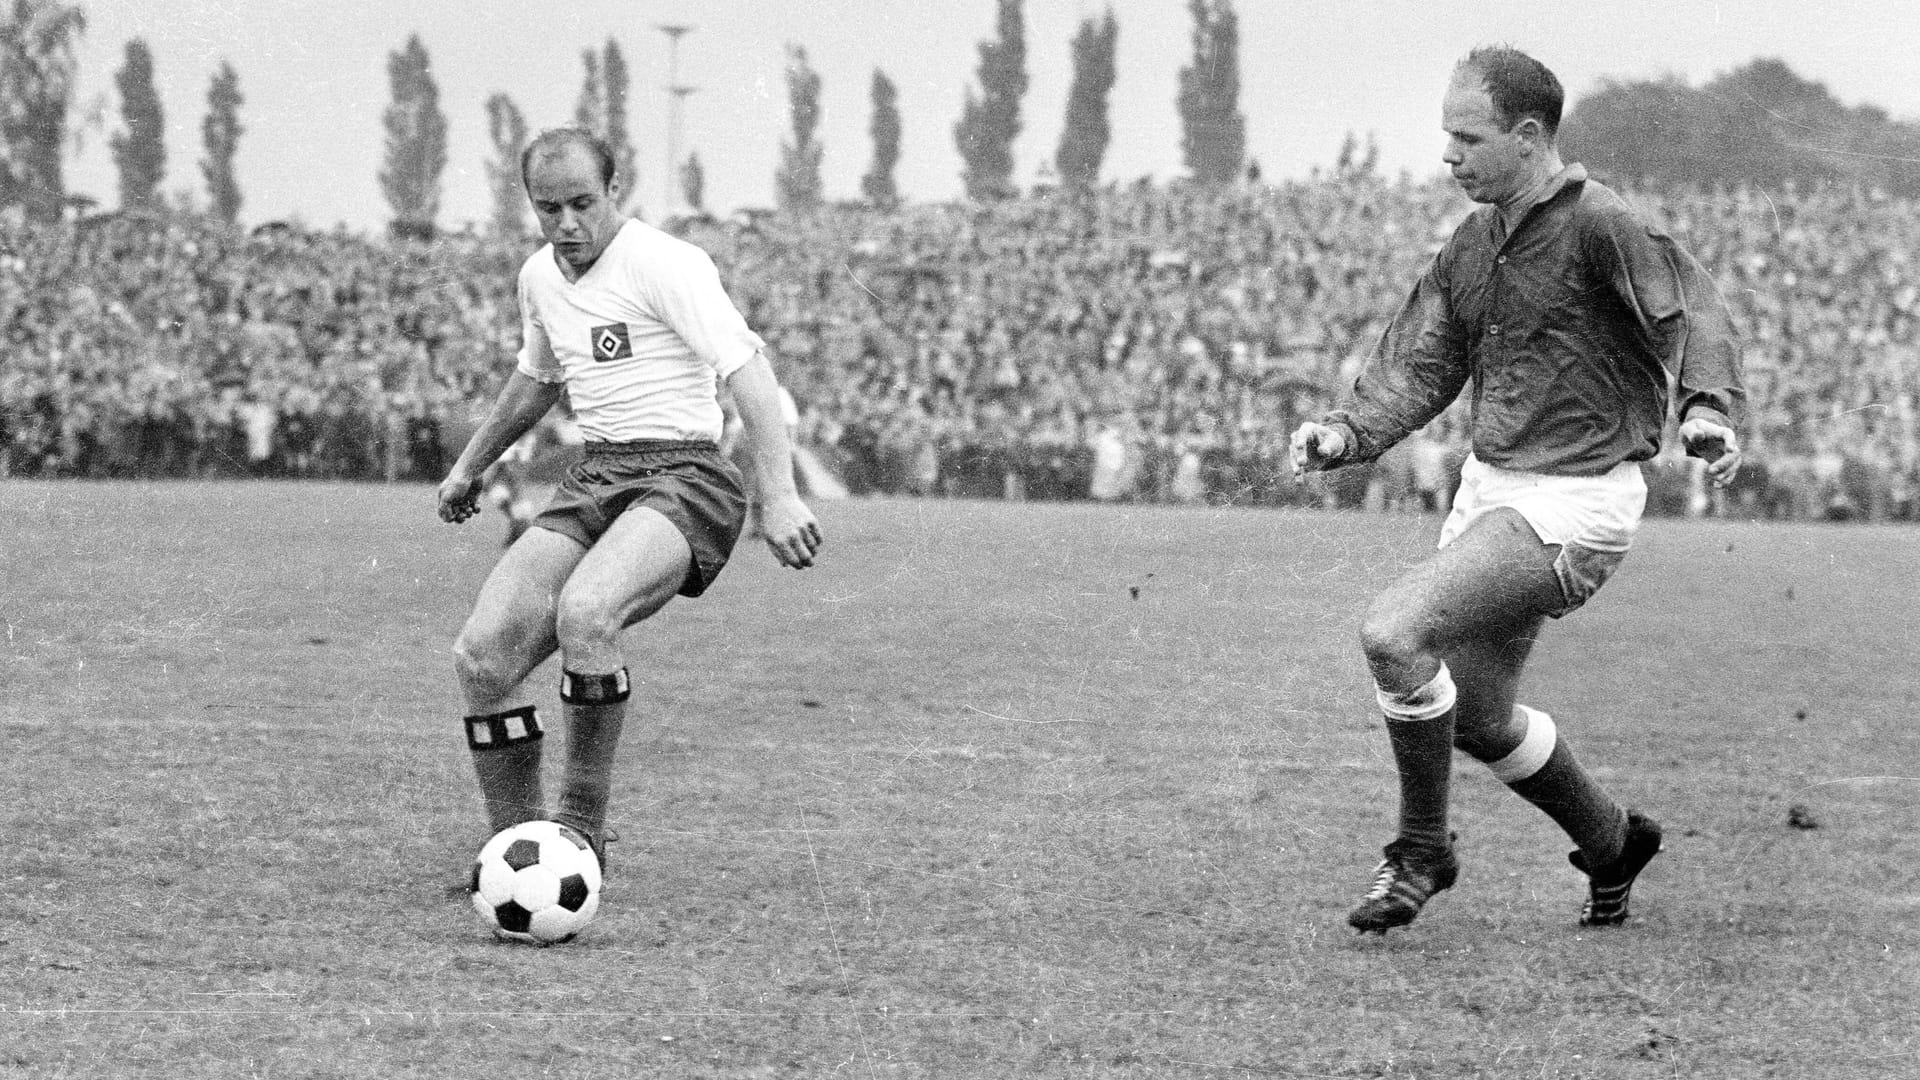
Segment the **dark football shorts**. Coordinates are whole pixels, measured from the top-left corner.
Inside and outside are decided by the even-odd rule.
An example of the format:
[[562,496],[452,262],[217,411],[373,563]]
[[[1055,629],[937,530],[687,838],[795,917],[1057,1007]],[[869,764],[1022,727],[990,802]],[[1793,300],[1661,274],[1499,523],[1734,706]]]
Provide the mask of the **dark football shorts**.
[[746,504],[741,474],[711,443],[644,440],[626,443],[587,442],[585,457],[569,469],[548,507],[535,518],[531,525],[560,533],[590,548],[624,511],[639,505],[658,511],[679,529],[692,549],[692,565],[678,593],[689,597],[702,594],[725,566],[743,528]]

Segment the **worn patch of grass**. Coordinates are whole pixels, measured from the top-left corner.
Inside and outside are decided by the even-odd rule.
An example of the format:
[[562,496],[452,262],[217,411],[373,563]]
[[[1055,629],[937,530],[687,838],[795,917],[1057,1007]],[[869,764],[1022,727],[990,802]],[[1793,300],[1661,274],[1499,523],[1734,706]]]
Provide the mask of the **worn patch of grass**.
[[[1271,511],[867,501],[820,506],[831,544],[819,569],[795,575],[746,547],[708,598],[678,603],[629,638],[637,701],[616,790],[613,876],[602,918],[577,942],[548,950],[495,944],[446,892],[484,833],[457,720],[446,648],[496,551],[498,522],[440,526],[425,487],[11,483],[0,487],[0,748],[7,760],[0,870],[0,1076],[708,1076],[1857,1077],[1920,1072],[1910,996],[1920,974],[1915,700],[1914,533],[1891,529],[1652,521],[1628,566],[1588,609],[1548,630],[1526,690],[1623,796],[1668,823],[1669,850],[1644,877],[1632,926],[1598,934],[1573,926],[1583,888],[1550,824],[1463,763],[1456,806],[1466,872],[1412,929],[1362,941],[1342,921],[1388,834],[1393,778],[1353,634],[1364,599],[1431,545],[1432,519]],[[552,709],[554,675],[541,671],[532,698]]]

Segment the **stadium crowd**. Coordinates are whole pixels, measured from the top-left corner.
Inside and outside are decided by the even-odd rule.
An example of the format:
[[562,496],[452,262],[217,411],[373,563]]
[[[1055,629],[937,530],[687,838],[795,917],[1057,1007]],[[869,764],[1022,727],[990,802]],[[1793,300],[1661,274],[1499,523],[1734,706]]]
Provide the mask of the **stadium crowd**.
[[[712,252],[737,303],[770,343],[800,410],[800,442],[834,466],[853,491],[1012,498],[1443,505],[1465,425],[1456,409],[1376,466],[1301,489],[1286,476],[1286,437],[1299,418],[1337,397],[1426,261],[1469,207],[1449,184],[1346,175],[1217,190],[1141,183],[1076,195],[1047,192],[986,206],[927,204],[685,221],[674,226]],[[520,333],[512,280],[528,245],[466,234],[392,243],[280,225],[239,233],[193,219],[105,215],[57,226],[0,225],[0,295],[8,346],[0,371],[0,466],[13,475],[436,479],[511,366]],[[1746,432],[1751,464],[1734,490],[1708,498],[1684,461],[1666,460],[1651,472],[1657,510],[1911,520],[1920,476],[1913,401],[1920,378],[1920,214],[1910,202],[1856,191],[1632,191],[1660,214],[1717,277],[1743,331],[1753,411]]]

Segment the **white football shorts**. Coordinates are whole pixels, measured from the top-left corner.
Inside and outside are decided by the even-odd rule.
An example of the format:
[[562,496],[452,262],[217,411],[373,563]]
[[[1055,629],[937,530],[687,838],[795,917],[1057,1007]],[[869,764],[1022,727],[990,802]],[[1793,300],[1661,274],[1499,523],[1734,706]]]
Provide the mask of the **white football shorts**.
[[1526,520],[1542,543],[1561,547],[1554,566],[1567,604],[1550,614],[1557,618],[1581,606],[1610,578],[1629,550],[1645,509],[1647,487],[1638,462],[1623,462],[1599,476],[1562,476],[1513,471],[1487,465],[1470,454],[1462,466],[1461,484],[1440,533],[1438,547],[1447,546],[1487,513],[1502,507],[1512,508]]

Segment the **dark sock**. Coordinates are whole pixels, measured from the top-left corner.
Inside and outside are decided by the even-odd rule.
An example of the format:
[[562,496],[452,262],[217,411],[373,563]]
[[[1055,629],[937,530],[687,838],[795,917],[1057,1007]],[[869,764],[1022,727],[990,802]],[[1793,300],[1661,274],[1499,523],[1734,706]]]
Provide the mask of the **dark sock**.
[[[1619,857],[1626,834],[1626,812],[1581,765],[1546,713],[1520,706],[1529,721],[1528,738],[1506,758],[1489,766],[1514,792],[1543,811],[1565,831],[1583,853],[1588,866],[1605,866]],[[1551,751],[1541,761],[1540,752],[1551,738]]]
[[1448,849],[1451,845],[1448,810],[1452,766],[1455,687],[1444,664],[1426,685],[1402,695],[1380,690],[1378,694],[1399,777],[1400,793],[1398,835],[1401,840],[1435,849]]
[[1389,719],[1386,724],[1399,777],[1400,787],[1398,835],[1400,839],[1437,849],[1449,848],[1451,842],[1448,824],[1448,812],[1452,763],[1452,713],[1439,718],[1415,721]]
[[540,818],[545,814],[541,780],[543,732],[533,705],[495,714],[468,716],[465,720],[468,742],[492,830],[496,833],[519,823]]
[[556,819],[597,839],[604,830],[614,763],[630,693],[627,669],[608,674],[587,674],[563,671],[561,697],[568,727],[565,773]]

